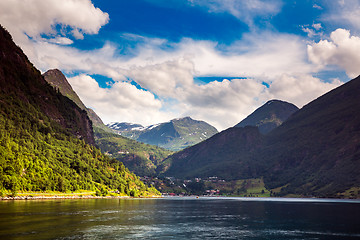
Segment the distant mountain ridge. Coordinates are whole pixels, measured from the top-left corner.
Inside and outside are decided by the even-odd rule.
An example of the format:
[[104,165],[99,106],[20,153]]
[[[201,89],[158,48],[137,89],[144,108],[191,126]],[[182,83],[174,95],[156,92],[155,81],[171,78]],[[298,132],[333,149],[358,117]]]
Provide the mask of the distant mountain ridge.
[[262,134],[266,134],[275,128],[279,126],[286,120],[295,112],[299,110],[295,105],[284,101],[276,100],[270,100],[264,104],[264,105],[257,109],[251,114],[234,127],[257,126]]
[[165,161],[168,165],[164,175],[180,178],[203,177],[216,176],[230,180],[237,179],[258,178],[263,177],[267,187],[274,194],[281,196],[351,197],[360,197],[360,79],[359,76],[313,101],[294,113],[278,127],[265,135],[260,134],[256,127],[230,128],[196,145],[169,156]]
[[203,121],[198,121],[189,117],[179,118],[164,123],[156,124],[145,127],[139,124],[123,123],[114,123],[106,125],[121,135],[134,139],[138,141],[153,145],[156,145],[173,151],[177,151],[193,145],[202,141],[212,136],[217,133],[217,129]]

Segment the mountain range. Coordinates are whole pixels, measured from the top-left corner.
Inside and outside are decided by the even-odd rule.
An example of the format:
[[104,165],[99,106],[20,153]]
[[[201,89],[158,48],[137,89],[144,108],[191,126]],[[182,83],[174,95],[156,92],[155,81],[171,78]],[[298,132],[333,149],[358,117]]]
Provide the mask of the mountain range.
[[[295,112],[283,123],[265,135],[260,133],[259,128],[253,126],[239,127],[234,127],[217,134],[203,142],[172,155],[166,160],[170,165],[164,175],[185,179],[193,177],[203,177],[216,176],[229,180],[255,178],[263,178],[267,187],[279,196],[293,196],[340,197],[360,197],[360,191],[360,91],[360,76],[335,89],[304,106],[303,108]],[[259,109],[267,108],[267,104]],[[250,116],[246,119],[254,118]]]
[[[30,62],[19,47],[15,45],[9,33],[0,26],[0,194],[11,191],[14,195],[18,191],[60,191],[95,190],[105,194],[109,190],[117,190],[120,194],[136,196],[140,195],[159,194],[155,189],[144,185],[135,174],[129,171],[120,161],[132,170],[142,174],[171,176],[182,179],[198,177],[217,177],[226,181],[233,180],[262,179],[273,196],[342,197],[360,198],[360,76],[325,94],[299,109],[295,105],[277,100],[270,100],[234,127],[225,130],[219,133],[212,127],[204,122],[194,120],[189,117],[147,127],[124,123],[110,125],[117,133],[105,126],[95,112],[85,107],[60,71],[52,70],[42,75]],[[147,142],[177,150],[188,147],[171,155],[170,151],[120,136],[118,132],[124,135],[130,134],[139,141]],[[95,145],[101,147],[101,151]]]
[[145,143],[158,146],[169,150],[176,151],[183,149],[196,144],[212,136],[218,132],[215,127],[203,121],[198,121],[188,117],[174,119],[168,122],[152,125],[145,127],[139,124],[125,123],[126,122],[108,124],[107,126],[123,136]]

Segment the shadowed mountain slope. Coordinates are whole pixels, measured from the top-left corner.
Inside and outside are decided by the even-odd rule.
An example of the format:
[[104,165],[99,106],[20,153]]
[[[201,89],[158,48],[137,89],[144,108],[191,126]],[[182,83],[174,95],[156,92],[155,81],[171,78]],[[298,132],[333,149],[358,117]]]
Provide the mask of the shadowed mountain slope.
[[286,120],[295,112],[299,109],[293,104],[284,101],[276,100],[270,100],[264,104],[264,105],[257,109],[251,114],[234,127],[257,126],[262,134],[266,134],[275,128],[279,126]]
[[[241,134],[246,128],[240,128],[233,138],[225,138],[234,128],[226,130],[199,144],[170,156],[165,162],[172,163],[166,175],[173,175],[180,178],[192,176],[220,176],[230,179],[240,179],[252,177],[263,177],[267,187],[281,196],[291,194],[306,196],[331,197],[351,196],[360,197],[360,76],[335,89],[308,104],[293,114],[281,125],[266,135],[241,142],[234,148],[234,142],[243,138]],[[193,167],[186,167],[187,163]],[[250,145],[250,149],[245,148]]]

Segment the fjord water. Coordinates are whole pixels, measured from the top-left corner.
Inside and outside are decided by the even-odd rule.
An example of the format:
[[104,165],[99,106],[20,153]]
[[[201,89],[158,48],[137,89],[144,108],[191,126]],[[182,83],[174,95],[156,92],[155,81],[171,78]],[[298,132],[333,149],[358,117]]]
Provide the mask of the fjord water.
[[360,201],[297,199],[255,199],[233,198],[165,198],[163,199],[99,199],[57,200],[7,201],[0,202],[0,239],[360,239]]

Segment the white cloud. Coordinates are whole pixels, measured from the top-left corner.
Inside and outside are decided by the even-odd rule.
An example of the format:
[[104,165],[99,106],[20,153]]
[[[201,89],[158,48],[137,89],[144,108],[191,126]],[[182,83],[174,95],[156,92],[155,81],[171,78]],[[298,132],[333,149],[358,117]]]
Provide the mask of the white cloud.
[[192,5],[196,5],[201,6],[208,8],[210,12],[227,12],[232,15],[248,24],[249,26],[253,26],[253,22],[255,17],[262,16],[268,16],[275,15],[280,12],[282,5],[282,1],[280,0],[269,1],[261,0],[244,0],[240,1],[236,0],[214,0],[210,1],[206,0],[188,0]]
[[105,122],[122,121],[132,122],[147,125],[157,122],[162,122],[175,117],[177,117],[171,113],[160,110],[164,104],[151,93],[147,91],[139,89],[127,82],[117,82],[113,84],[112,88],[105,89],[100,87],[94,79],[87,75],[80,75],[68,79],[74,89],[83,101],[85,105],[93,109]]
[[323,9],[320,5],[316,4],[315,5],[314,3],[313,8],[320,10],[324,10]]
[[308,37],[311,38],[315,36],[316,34],[316,32],[314,30],[307,27],[304,27],[303,25],[302,30],[303,32],[307,33]]
[[346,0],[330,1],[322,0],[323,3],[327,10],[322,17],[322,20],[327,22],[334,23],[338,26],[340,25],[343,28],[347,28],[353,31],[360,32],[360,0]]
[[283,74],[271,82],[268,90],[270,99],[274,98],[290,102],[296,104],[299,108],[336,87],[340,86],[342,84],[339,80],[335,79],[328,83],[321,80],[310,75],[306,74],[300,74],[296,76],[291,76],[287,74]]
[[142,87],[147,89],[162,97],[172,97],[180,87],[182,89],[187,89],[193,82],[193,70],[194,66],[191,62],[183,59],[180,59],[176,61],[168,61],[161,64],[150,65],[143,67],[131,67],[128,71],[128,76],[142,86]]
[[[307,63],[306,44],[299,38],[293,35],[264,33],[262,34],[245,34],[242,40],[220,50],[216,42],[184,39],[178,43],[170,43],[163,39],[151,39],[143,37],[141,42],[133,51],[133,57],[116,55],[117,46],[108,42],[103,48],[91,51],[81,51],[68,46],[55,45],[48,42],[39,41],[35,42],[37,52],[36,65],[45,70],[51,68],[58,68],[67,72],[85,72],[89,74],[100,74],[114,79],[116,83],[109,89],[101,89],[95,81],[89,77],[82,76],[81,80],[72,79],[71,83],[86,105],[94,108],[105,122],[122,121],[128,121],[140,123],[146,125],[164,121],[181,116],[189,116],[207,121],[212,124],[220,130],[236,124],[266,101],[272,98],[279,98],[283,100],[291,100],[299,106],[323,93],[320,89],[324,89],[321,81],[310,81],[296,87],[291,87],[293,79],[289,76],[312,72],[312,66]],[[246,79],[220,80],[208,84],[198,85],[193,81],[193,76],[229,76],[250,77]],[[149,91],[142,92],[126,82],[128,77]],[[277,87],[267,89],[261,82],[265,81]],[[276,83],[278,78],[287,86],[282,88]],[[164,50],[163,44],[172,46],[171,51]],[[147,100],[143,102],[135,98],[136,94]],[[127,89],[133,94],[129,96],[121,90]],[[286,72],[289,77],[280,78]],[[147,106],[148,102],[156,105]],[[319,87],[312,90],[315,84]],[[142,36],[127,36],[138,38]],[[125,95],[121,99],[118,95]],[[157,98],[152,99],[155,93]],[[306,95],[308,90],[312,93]],[[305,93],[305,97],[300,96]]]
[[69,45],[73,44],[73,41],[71,39],[64,37],[57,37],[55,38],[49,39],[49,42],[62,45]]
[[[109,15],[93,5],[90,0],[25,0],[0,0],[0,22],[12,35],[16,43],[20,45],[26,53],[30,56],[30,59],[36,58],[36,47],[34,48],[29,40],[28,36],[34,39],[41,39],[42,33],[48,36],[41,41],[47,41],[48,37],[50,42],[55,42],[61,44],[70,44],[71,39],[64,37],[70,34],[79,39],[83,38],[83,34],[97,34],[100,28],[109,21]],[[60,25],[61,29],[59,32],[55,29],[56,25]],[[72,30],[67,32],[67,26]]]
[[[90,51],[83,51],[67,46],[61,46],[42,41],[37,41],[32,44],[36,47],[36,55],[31,59],[40,69],[44,71],[50,68],[58,68],[68,72],[77,71],[87,72],[91,74],[101,74],[116,80],[124,80],[126,76],[137,78],[143,87],[161,88],[171,84],[173,86],[190,82],[184,78],[179,79],[176,74],[172,76],[156,75],[168,68],[174,67],[174,62],[183,61],[178,70],[180,72],[184,69],[191,68],[192,70],[187,79],[194,75],[201,76],[264,77],[262,76],[273,77],[284,73],[293,74],[303,72],[312,72],[312,66],[307,62],[306,45],[301,38],[293,35],[268,33],[257,34],[253,33],[244,35],[242,39],[229,46],[219,46],[216,42],[195,40],[184,38],[178,43],[170,43],[163,39],[156,39],[144,38],[132,51],[133,56],[117,54],[117,46],[110,43],[105,44],[103,48]],[[165,45],[172,45],[170,50],[163,47]],[[163,85],[156,86],[157,82]],[[161,64],[167,62],[167,66]]]
[[316,30],[320,30],[322,27],[321,23],[316,23],[315,25],[315,23],[311,26]]
[[360,73],[360,54],[359,56],[360,48],[360,38],[355,36],[350,36],[350,31],[343,29],[338,29],[331,33],[329,40],[322,40],[317,43],[314,43],[308,46],[308,52],[309,60],[316,64],[321,68],[324,68],[329,65],[335,65],[345,70],[348,76],[352,78],[357,77]]
[[319,31],[323,28],[322,27],[321,23],[317,23],[315,24],[315,23],[310,26],[308,25],[301,26],[303,32],[307,33],[308,37],[311,38],[315,37],[316,36],[322,36],[323,34],[323,33]]

